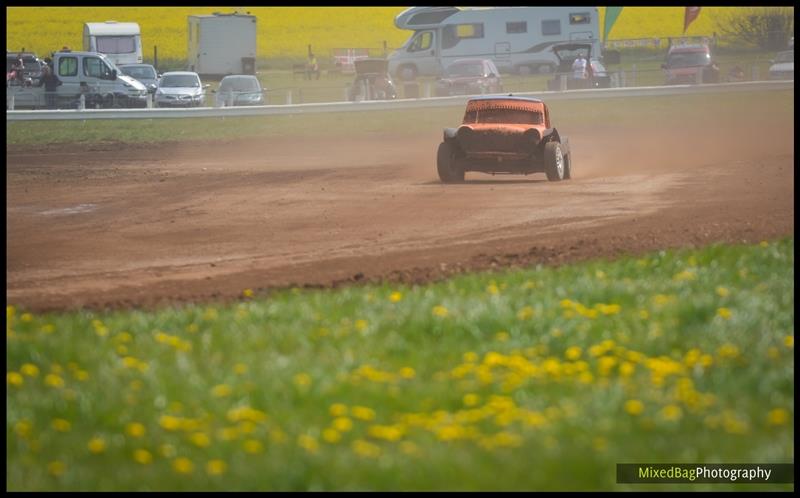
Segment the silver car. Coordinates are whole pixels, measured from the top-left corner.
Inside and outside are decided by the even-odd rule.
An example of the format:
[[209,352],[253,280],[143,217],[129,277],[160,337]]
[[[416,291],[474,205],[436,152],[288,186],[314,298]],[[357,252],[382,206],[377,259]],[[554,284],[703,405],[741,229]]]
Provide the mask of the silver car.
[[771,80],[794,80],[793,58],[794,51],[793,50],[779,52],[769,69],[769,76]]
[[216,104],[218,107],[223,106],[236,106],[261,105],[265,104],[263,90],[257,77],[250,75],[230,75],[224,77],[221,81],[218,90],[216,90]]
[[158,107],[200,107],[205,105],[205,89],[211,85],[203,85],[198,74],[194,72],[177,71],[164,73],[161,78],[157,89],[155,93],[155,102]]
[[155,93],[158,86],[159,76],[154,66],[147,64],[128,64],[117,66],[122,73],[135,79],[145,85],[149,93]]

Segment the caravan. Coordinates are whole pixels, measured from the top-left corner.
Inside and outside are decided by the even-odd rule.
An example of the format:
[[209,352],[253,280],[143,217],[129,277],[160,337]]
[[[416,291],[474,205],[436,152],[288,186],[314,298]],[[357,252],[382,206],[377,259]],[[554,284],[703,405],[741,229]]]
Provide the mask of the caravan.
[[523,74],[554,72],[558,65],[558,60],[551,49],[552,45],[569,41],[590,41],[596,45],[595,53],[600,53],[599,18],[598,7],[506,7],[461,9],[456,7],[413,7],[402,12],[395,18],[395,25],[401,29],[415,30],[405,45],[390,55],[390,73],[401,79],[410,80],[419,75],[440,75],[453,60],[468,58],[489,58],[502,71]]
[[89,52],[96,52],[104,54],[116,65],[143,63],[140,28],[138,24],[129,22],[121,23],[114,21],[108,21],[101,23],[84,23],[83,50]]

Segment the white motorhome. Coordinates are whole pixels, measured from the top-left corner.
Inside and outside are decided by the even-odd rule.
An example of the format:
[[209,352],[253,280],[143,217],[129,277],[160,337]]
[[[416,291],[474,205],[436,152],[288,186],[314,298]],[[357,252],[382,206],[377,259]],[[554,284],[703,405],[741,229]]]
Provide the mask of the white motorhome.
[[142,63],[143,59],[140,27],[137,23],[127,22],[106,21],[101,23],[85,23],[83,35],[83,50],[89,52],[96,52],[105,54],[111,61],[118,65]]
[[234,13],[229,14],[215,13],[210,15],[193,15],[188,17],[188,56],[189,70],[204,76],[221,76],[233,74],[255,74],[256,47],[257,43],[256,18],[254,15]]
[[505,7],[483,8],[433,7],[412,7],[397,15],[394,22],[398,28],[411,30],[415,32],[402,47],[389,56],[389,71],[400,79],[410,80],[419,75],[439,76],[449,63],[462,58],[490,58],[501,71],[524,74],[554,72],[559,63],[550,47],[567,41],[590,40],[596,43],[593,53],[600,53],[599,16],[598,7]]

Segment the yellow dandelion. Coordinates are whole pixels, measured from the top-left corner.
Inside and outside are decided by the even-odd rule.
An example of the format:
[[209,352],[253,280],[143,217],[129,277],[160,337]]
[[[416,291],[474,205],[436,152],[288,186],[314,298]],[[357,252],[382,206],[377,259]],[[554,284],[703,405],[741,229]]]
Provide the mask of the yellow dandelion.
[[335,429],[331,428],[325,428],[322,433],[322,438],[327,442],[332,444],[337,442],[341,440],[341,433]]
[[359,332],[361,332],[367,329],[368,325],[367,321],[363,319],[359,319],[355,321],[354,326]]
[[499,294],[500,291],[497,285],[493,282],[488,285],[486,289],[487,293],[492,294],[490,295],[495,295]]
[[761,241],[759,244],[760,247],[765,248],[769,246],[769,243],[766,241]]
[[197,432],[192,434],[189,438],[192,444],[198,447],[203,448],[207,447],[212,443],[208,435],[202,432]]
[[638,400],[632,399],[634,400],[629,400],[625,402],[624,407],[625,411],[630,414],[636,416],[640,415],[644,411],[644,406],[642,402]]
[[473,393],[465,394],[462,400],[464,405],[468,407],[474,406],[478,404],[480,400],[479,396]]
[[730,318],[732,314],[730,309],[723,307],[721,307],[717,309],[717,315],[726,320],[730,319]]
[[338,417],[332,421],[332,426],[337,430],[341,432],[346,432],[351,430],[353,426],[352,420],[346,417]]
[[212,387],[211,394],[215,397],[220,398],[229,396],[232,392],[231,387],[225,384],[220,384]]
[[578,346],[571,346],[566,350],[565,355],[566,358],[572,361],[578,360],[581,356],[583,350]]
[[369,421],[373,420],[375,417],[375,412],[371,408],[360,406],[354,406],[351,411],[353,417],[360,420]]
[[302,434],[298,436],[297,442],[300,447],[304,448],[307,452],[311,453],[315,453],[319,450],[319,445],[316,439],[308,434]]
[[697,277],[694,271],[690,270],[683,270],[672,277],[676,281],[684,281],[695,280]]
[[358,440],[353,441],[351,445],[352,450],[358,455],[364,457],[371,458],[375,458],[380,456],[381,452],[380,448],[376,445],[361,439],[356,439]]
[[717,286],[715,290],[717,294],[721,297],[727,297],[730,293],[730,291],[725,287],[721,286]]
[[51,425],[53,429],[59,432],[69,432],[71,429],[71,423],[64,419],[60,418],[52,419]]
[[214,476],[221,475],[225,473],[227,469],[227,464],[222,460],[218,459],[214,459],[209,461],[206,466],[206,472],[210,475]]
[[31,363],[24,363],[20,369],[21,373],[30,377],[35,377],[39,374],[39,370],[37,366]]
[[44,380],[46,385],[55,388],[62,388],[64,385],[64,381],[59,375],[55,374],[48,374]]
[[15,433],[19,436],[23,438],[27,437],[31,434],[32,428],[32,424],[27,420],[23,419],[19,421],[14,425]]
[[641,309],[639,311],[639,316],[642,320],[646,320],[649,318],[649,314],[647,310]]
[[246,373],[248,370],[248,366],[242,363],[238,363],[234,365],[233,369],[234,373],[238,375],[242,375]]
[[329,412],[331,416],[336,417],[340,417],[346,415],[348,410],[346,405],[339,403],[333,403],[329,408]]
[[52,334],[56,330],[54,325],[52,324],[46,324],[41,327],[41,331],[46,334]]
[[449,313],[447,308],[443,306],[439,305],[433,307],[432,312],[435,316],[442,317],[447,317]]
[[105,452],[106,446],[106,442],[102,438],[98,437],[94,437],[88,441],[87,446],[88,450],[93,454],[101,454]]
[[619,368],[619,372],[621,376],[625,377],[629,377],[633,374],[635,370],[635,366],[632,362],[625,361],[620,364]]
[[526,320],[530,319],[535,315],[534,310],[533,308],[529,306],[525,306],[517,312],[517,316],[518,320]]
[[254,439],[250,439],[243,442],[243,448],[246,453],[253,454],[261,453],[263,450],[263,444],[259,441]]
[[173,460],[172,465],[173,470],[177,473],[182,474],[191,474],[194,469],[194,464],[188,458],[184,457],[180,457]]
[[137,422],[133,422],[127,424],[125,428],[125,433],[129,436],[135,438],[139,438],[143,437],[146,432],[146,427],[142,424]]
[[133,452],[133,458],[136,463],[143,465],[147,465],[151,463],[153,459],[152,454],[148,450],[144,449],[138,449]]
[[680,407],[676,405],[671,404],[664,407],[660,412],[661,417],[666,420],[671,421],[675,421],[679,420],[682,416],[682,411]]
[[33,320],[33,315],[29,313],[25,313],[21,315],[20,320],[23,322],[29,322]]
[[784,343],[787,348],[793,348],[793,335],[788,335],[784,337]]
[[395,303],[396,303],[402,300],[403,296],[401,292],[396,291],[391,293],[389,298],[390,302]]
[[312,380],[310,376],[306,373],[300,373],[295,375],[293,379],[295,384],[299,387],[303,388],[307,387],[311,384]]
[[251,298],[254,294],[253,290],[248,288],[242,291],[242,295],[246,298]]
[[281,430],[276,428],[270,430],[269,435],[271,441],[278,444],[281,444],[286,442],[288,438],[286,434]]
[[89,379],[90,375],[89,374],[86,370],[77,370],[73,375],[76,380],[83,382]]
[[166,430],[172,431],[177,430],[181,427],[181,419],[170,415],[162,415],[159,419],[159,425]]
[[63,475],[66,469],[65,464],[60,461],[52,461],[48,463],[47,469],[50,475],[57,477]]
[[464,362],[469,363],[475,363],[478,359],[478,355],[474,352],[467,352],[462,355]]
[[20,373],[16,372],[7,372],[7,384],[18,387],[24,383],[24,378]]
[[414,369],[410,367],[404,367],[400,369],[399,374],[402,378],[406,379],[410,379],[414,378],[416,374]]
[[768,425],[777,426],[785,425],[789,420],[789,416],[788,412],[784,409],[777,408],[772,410],[768,413],[767,418]]
[[735,358],[739,356],[740,352],[738,347],[732,344],[726,343],[719,347],[717,351],[718,356],[722,358]]

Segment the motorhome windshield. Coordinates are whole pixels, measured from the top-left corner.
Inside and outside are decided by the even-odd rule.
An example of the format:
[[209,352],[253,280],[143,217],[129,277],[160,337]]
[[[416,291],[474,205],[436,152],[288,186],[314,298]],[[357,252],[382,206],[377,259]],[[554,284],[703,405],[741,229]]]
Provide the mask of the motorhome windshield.
[[686,67],[707,65],[710,61],[710,54],[703,52],[677,52],[669,55],[667,61],[667,66],[671,68],[682,68]]
[[160,86],[166,88],[174,88],[191,87],[195,88],[200,86],[200,83],[197,77],[193,75],[171,75],[167,76],[164,76],[161,82]]
[[123,66],[121,70],[123,74],[130,76],[136,79],[156,79],[157,77],[155,70],[153,68],[145,66]]
[[123,54],[134,53],[136,50],[135,41],[135,37],[129,35],[127,36],[97,36],[96,43],[97,51],[102,53],[111,54]]
[[469,111],[465,115],[463,124],[484,123],[519,124],[542,124],[542,113],[538,112],[517,110],[511,109],[491,108]]
[[446,71],[447,75],[451,77],[483,76],[483,64],[479,63],[474,63],[454,64],[448,67]]

